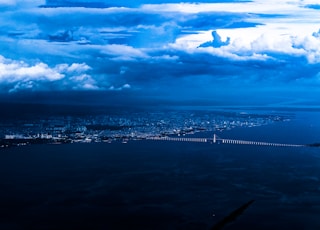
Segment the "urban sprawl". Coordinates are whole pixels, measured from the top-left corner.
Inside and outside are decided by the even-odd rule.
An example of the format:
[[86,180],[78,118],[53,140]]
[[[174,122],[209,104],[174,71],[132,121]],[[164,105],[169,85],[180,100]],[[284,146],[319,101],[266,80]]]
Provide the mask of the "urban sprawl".
[[225,130],[229,130],[238,127],[251,127],[265,125],[280,121],[285,121],[291,118],[287,116],[281,115],[254,114],[235,112],[213,111],[168,111],[164,112],[142,112],[108,115],[64,116],[53,116],[45,117],[37,116],[32,118],[20,119],[7,119],[0,122],[0,148],[33,144],[51,144],[74,143],[110,142],[119,141],[125,143],[130,140],[138,140],[156,137],[177,136],[181,136],[198,132],[217,132]]

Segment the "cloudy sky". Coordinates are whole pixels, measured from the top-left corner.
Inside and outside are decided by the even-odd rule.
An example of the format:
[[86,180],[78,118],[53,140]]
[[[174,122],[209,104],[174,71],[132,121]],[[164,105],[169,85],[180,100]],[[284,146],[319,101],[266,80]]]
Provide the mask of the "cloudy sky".
[[320,105],[320,4],[315,0],[261,0],[245,1],[227,0],[223,1],[207,0],[192,2],[173,0],[68,0],[0,0],[0,89],[1,101],[28,100],[54,100],[58,101],[73,100],[88,103],[153,103],[170,103],[194,105]]

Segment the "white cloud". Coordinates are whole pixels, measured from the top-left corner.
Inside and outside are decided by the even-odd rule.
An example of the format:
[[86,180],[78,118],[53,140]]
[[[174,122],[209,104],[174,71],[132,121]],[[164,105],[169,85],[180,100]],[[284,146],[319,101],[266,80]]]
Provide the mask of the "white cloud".
[[119,45],[113,44],[115,45],[107,45],[102,47],[102,53],[112,56],[115,56],[114,60],[134,60],[138,58],[146,58],[149,56],[139,49],[134,48],[130,46],[124,45]]
[[72,88],[77,90],[81,89],[90,90],[98,90],[99,88],[97,85],[97,83],[90,75],[86,74],[80,74],[82,75],[74,76],[70,77],[70,81],[72,82]]
[[56,66],[55,69],[56,69],[60,72],[75,73],[77,73],[86,72],[86,71],[91,69],[91,67],[84,63],[78,64],[80,63],[74,63],[70,65],[66,64],[61,64]]
[[125,84],[121,87],[124,89],[130,89],[132,87],[128,84]]
[[23,62],[16,61],[4,58],[3,56],[0,56],[0,82],[14,82],[21,81],[26,82],[32,80],[42,80],[53,81],[62,79],[66,75],[60,73],[56,70],[51,68],[46,64],[41,62],[31,66]]
[[[206,12],[217,13],[221,12],[238,13],[247,14],[246,22],[259,23],[259,26],[246,28],[221,28],[217,30],[219,36],[221,36],[221,41],[225,41],[230,38],[229,44],[219,47],[212,38],[212,30],[204,31],[198,31],[178,37],[174,43],[168,46],[172,48],[185,51],[191,54],[197,52],[197,48],[202,44],[213,45],[216,49],[209,47],[200,50],[201,52],[206,51],[214,55],[222,56],[233,59],[238,58],[250,59],[259,58],[257,59],[266,58],[266,54],[274,53],[281,53],[286,55],[305,56],[310,63],[319,62],[319,58],[320,48],[318,40],[314,38],[318,33],[320,21],[319,15],[319,11],[313,9],[305,8],[306,4],[316,3],[312,1],[302,1],[298,0],[288,1],[269,0],[271,1],[257,0],[250,2],[226,3],[210,3],[206,4],[198,3],[196,4],[192,3],[148,5],[143,5],[141,9],[157,12],[177,12],[189,14],[194,14]],[[275,54],[272,58],[278,58]],[[299,43],[299,47],[295,44]],[[265,16],[257,15],[264,14]]]
[[[190,3],[168,4],[146,4],[142,6],[142,10],[157,12],[175,12],[190,13],[195,14],[193,13],[208,12],[230,12],[239,13],[243,12],[258,13],[267,13],[271,14],[276,13],[284,13],[291,12],[297,9],[297,4],[292,4],[290,2],[273,0],[266,1],[262,0],[257,0],[250,2],[244,2],[222,3]],[[298,3],[300,1],[295,1]]]
[[316,37],[312,36],[305,36],[307,37],[297,39],[295,40],[293,45],[305,51],[305,55],[306,55],[308,61],[313,64],[316,63],[320,63],[320,39]]
[[16,0],[0,0],[0,6],[4,5],[5,6],[11,6],[16,4]]
[[119,87],[116,87],[113,85],[109,87],[109,90],[114,91],[120,91],[126,89],[130,89],[131,87],[131,85],[127,84],[125,84]]
[[70,65],[66,64],[59,64],[53,67],[49,67],[46,63],[40,62],[33,65],[28,64],[22,61],[19,61],[8,59],[0,55],[0,82],[2,87],[6,86],[10,88],[9,91],[16,91],[22,89],[30,89],[35,90],[45,88],[52,82],[61,82],[61,86],[66,87],[80,89],[98,89],[95,80],[89,75],[84,73],[92,68],[84,63],[74,63]]
[[315,4],[319,4],[319,1],[317,0],[300,0],[300,2],[304,5]]
[[[88,9],[79,7],[71,8],[31,8],[26,7],[0,15],[3,27],[0,36],[2,55],[15,59],[32,60],[33,65],[4,58],[0,58],[0,82],[2,86],[7,84],[12,90],[41,88],[47,85],[61,89],[124,90],[132,87],[125,82],[131,82],[136,88],[147,83],[145,81],[157,81],[168,74],[172,77],[202,73],[210,75],[217,66],[207,64],[219,60],[223,60],[232,67],[234,61],[244,61],[241,65],[246,66],[245,61],[257,60],[262,63],[273,63],[278,60],[305,57],[311,64],[320,63],[319,11],[303,7],[307,4],[316,3],[311,1],[261,0],[243,2],[201,4],[200,3],[162,4],[143,5],[139,8]],[[73,31],[71,40],[48,42],[50,35],[57,35],[61,31]],[[24,1],[26,6],[37,5],[42,1]],[[156,69],[160,77],[148,77],[151,70]],[[24,2],[22,1],[10,1],[18,7]],[[209,47],[197,47],[208,41]],[[217,32],[212,39],[212,31]],[[205,61],[196,57],[206,57]],[[43,60],[35,64],[34,60]],[[122,75],[119,79],[114,75]],[[199,62],[202,67],[198,69]]]
[[34,7],[45,4],[45,0],[0,0],[0,6],[5,6],[10,7],[14,6],[27,7]]

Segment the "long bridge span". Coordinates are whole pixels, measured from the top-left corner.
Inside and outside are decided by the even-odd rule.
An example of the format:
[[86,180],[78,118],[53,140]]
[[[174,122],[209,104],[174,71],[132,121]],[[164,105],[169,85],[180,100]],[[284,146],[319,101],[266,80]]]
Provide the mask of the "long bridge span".
[[149,140],[164,141],[168,141],[189,142],[200,142],[205,143],[205,142],[217,144],[228,144],[247,145],[270,146],[281,147],[302,147],[307,145],[294,144],[276,143],[267,142],[255,141],[240,140],[234,139],[229,139],[221,138],[215,134],[214,133],[213,138],[203,138],[183,137],[152,137],[146,138]]

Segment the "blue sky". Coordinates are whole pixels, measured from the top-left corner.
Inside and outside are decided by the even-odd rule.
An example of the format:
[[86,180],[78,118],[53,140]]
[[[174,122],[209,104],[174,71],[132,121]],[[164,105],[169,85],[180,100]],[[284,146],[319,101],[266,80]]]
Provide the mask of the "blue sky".
[[113,1],[55,0],[41,1],[0,0],[0,88],[2,101],[23,100],[30,100],[37,102],[39,94],[53,101],[57,95],[78,95],[69,98],[78,98],[88,103],[98,102],[119,103],[126,101],[138,103],[142,101],[183,104],[256,105],[307,105],[320,104],[320,5],[314,0],[290,0],[218,1],[182,2],[174,0],[117,1]]

